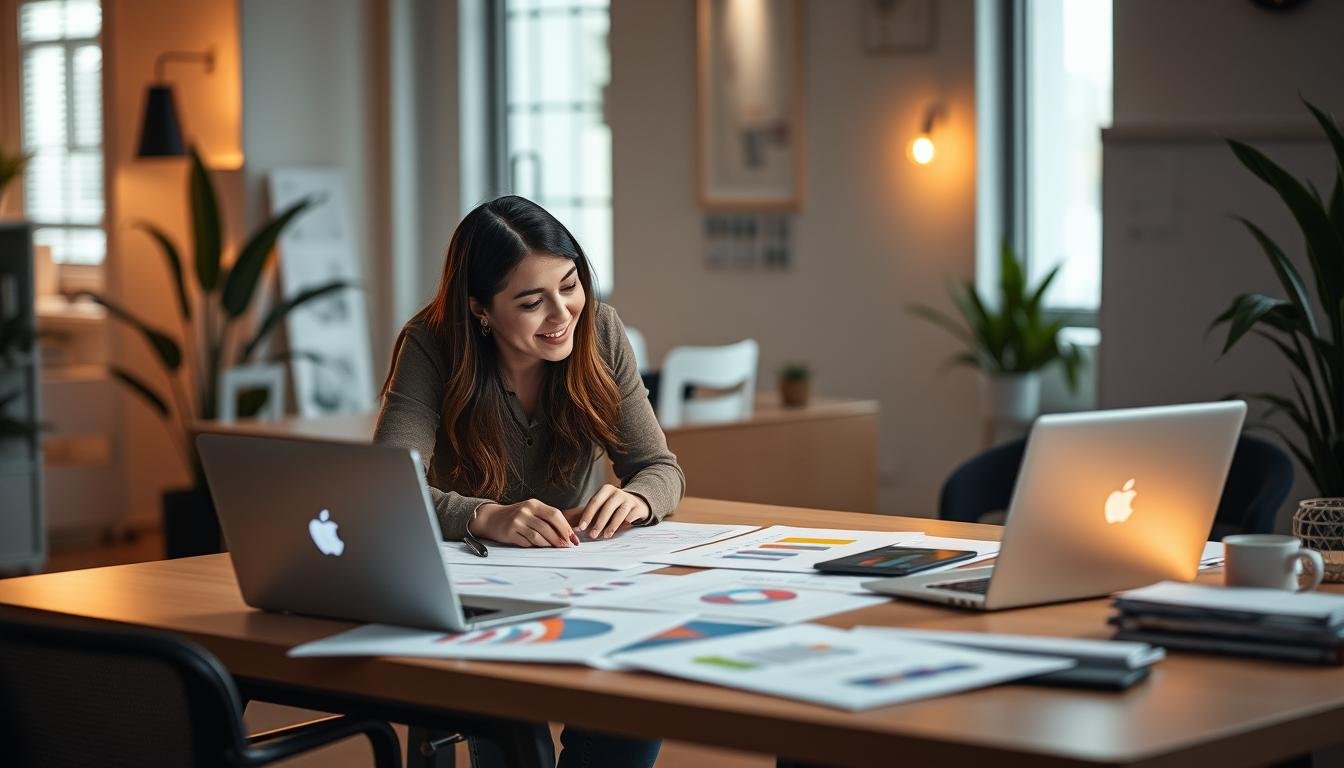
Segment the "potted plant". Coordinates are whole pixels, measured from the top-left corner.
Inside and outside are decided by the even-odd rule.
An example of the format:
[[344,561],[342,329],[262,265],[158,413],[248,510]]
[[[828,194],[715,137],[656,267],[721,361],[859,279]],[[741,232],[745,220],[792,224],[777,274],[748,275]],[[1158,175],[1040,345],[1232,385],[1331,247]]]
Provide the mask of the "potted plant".
[[[1344,133],[1334,118],[1304,99],[1304,104],[1320,125],[1334,152],[1334,184],[1327,199],[1309,182],[1301,182],[1256,149],[1233,139],[1227,142],[1240,163],[1277,193],[1302,233],[1312,280],[1310,286],[1288,255],[1260,227],[1243,217],[1236,217],[1255,240],[1274,273],[1284,298],[1258,293],[1238,295],[1209,328],[1229,326],[1221,354],[1225,354],[1250,333],[1271,343],[1285,361],[1294,396],[1263,392],[1244,393],[1243,397],[1266,404],[1265,418],[1277,413],[1287,416],[1289,428],[1261,421],[1256,425],[1277,435],[1294,455],[1322,497],[1344,497]],[[1344,550],[1344,541],[1336,541],[1332,549]]]
[[0,146],[0,216],[5,215],[10,188],[10,184],[22,175],[32,157],[32,152],[11,154]]
[[1042,309],[1043,296],[1060,269],[1057,265],[1034,287],[1028,285],[1023,267],[1006,242],[1001,249],[1000,272],[996,302],[980,297],[971,279],[950,287],[949,292],[961,316],[961,322],[929,305],[913,304],[909,311],[951,332],[966,348],[949,359],[948,365],[965,365],[979,369],[983,375],[984,399],[991,424],[1004,422],[1029,423],[1039,414],[1040,372],[1054,363],[1063,366],[1069,388],[1076,391],[1081,354],[1076,347],[1061,340],[1062,320],[1045,320]]
[[792,362],[784,365],[781,369],[779,375],[779,384],[781,400],[785,407],[805,407],[809,401],[811,371],[805,363],[797,362]]
[[[180,248],[159,227],[143,222],[134,225],[155,240],[171,277],[172,295],[163,299],[177,306],[177,333],[149,324],[121,304],[101,294],[85,294],[107,309],[110,316],[136,330],[151,348],[166,380],[166,388],[155,387],[143,376],[115,364],[109,373],[160,415],[193,478],[192,487],[164,494],[164,531],[168,557],[219,551],[218,525],[192,435],[192,421],[217,416],[219,375],[225,365],[241,365],[252,361],[267,338],[293,309],[351,286],[346,281],[336,280],[316,286],[274,304],[251,330],[243,322],[278,238],[288,225],[315,201],[306,199],[292,205],[249,236],[228,269],[222,257],[223,228],[215,188],[197,151],[191,150],[188,192],[194,245],[191,267],[184,267]],[[188,290],[187,269],[194,277],[194,290]],[[254,401],[242,408],[259,409],[263,403]],[[180,375],[185,370],[188,386],[183,388]],[[287,357],[312,355],[293,351]]]

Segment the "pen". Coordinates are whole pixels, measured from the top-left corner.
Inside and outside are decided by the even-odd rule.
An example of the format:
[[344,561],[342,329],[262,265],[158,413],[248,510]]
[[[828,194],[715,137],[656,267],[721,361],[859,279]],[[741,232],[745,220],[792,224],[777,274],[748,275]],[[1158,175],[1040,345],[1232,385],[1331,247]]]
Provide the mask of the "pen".
[[473,554],[479,557],[484,558],[488,556],[488,551],[484,544],[468,531],[464,536],[463,541],[469,551]]

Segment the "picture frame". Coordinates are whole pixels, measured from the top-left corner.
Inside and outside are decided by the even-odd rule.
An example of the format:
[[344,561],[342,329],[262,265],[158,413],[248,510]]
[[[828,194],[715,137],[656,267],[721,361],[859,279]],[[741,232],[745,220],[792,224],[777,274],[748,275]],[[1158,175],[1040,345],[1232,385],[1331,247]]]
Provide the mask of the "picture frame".
[[263,421],[277,421],[285,416],[285,367],[278,363],[268,363],[234,367],[221,372],[219,379],[219,407],[218,420],[224,423],[233,423],[239,418],[238,401],[244,393],[255,391],[266,391],[266,397],[260,409],[253,417]]
[[718,211],[789,211],[801,209],[805,196],[805,167],[803,25],[804,0],[758,0],[749,4],[732,0],[697,0],[696,92],[697,178],[698,202],[703,209]]
[[[349,288],[309,302],[285,315],[285,329],[291,356],[290,363],[297,413],[305,418],[345,413],[363,413],[377,409],[372,353],[364,291]],[[338,279],[357,286],[363,282],[354,235],[349,226],[351,212],[346,178],[340,169],[329,167],[278,167],[269,176],[270,207],[275,214],[301,199],[311,198],[318,201],[285,230],[278,243],[281,301],[307,290]]]

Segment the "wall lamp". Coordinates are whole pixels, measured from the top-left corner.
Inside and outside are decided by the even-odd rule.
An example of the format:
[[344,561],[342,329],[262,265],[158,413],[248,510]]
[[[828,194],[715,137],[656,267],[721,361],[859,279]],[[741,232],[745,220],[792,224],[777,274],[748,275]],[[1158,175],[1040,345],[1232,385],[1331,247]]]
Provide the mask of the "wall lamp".
[[208,49],[200,52],[186,51],[166,51],[157,56],[155,62],[155,78],[147,90],[137,157],[141,158],[186,156],[187,148],[183,138],[171,84],[166,79],[164,69],[169,62],[198,62],[203,64],[207,73],[213,73],[215,60],[214,49]]
[[908,154],[912,161],[920,165],[926,165],[933,161],[936,154],[936,148],[932,136],[932,132],[936,122],[945,117],[945,111],[942,103],[935,103],[926,110],[921,132],[909,143]]

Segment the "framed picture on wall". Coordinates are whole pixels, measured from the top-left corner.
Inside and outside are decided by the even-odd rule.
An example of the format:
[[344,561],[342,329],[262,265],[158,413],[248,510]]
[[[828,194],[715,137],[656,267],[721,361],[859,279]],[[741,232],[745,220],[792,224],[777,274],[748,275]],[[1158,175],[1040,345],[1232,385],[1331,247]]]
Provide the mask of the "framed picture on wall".
[[804,170],[802,24],[803,0],[697,0],[697,162],[699,203],[708,210],[797,210],[804,199]]

